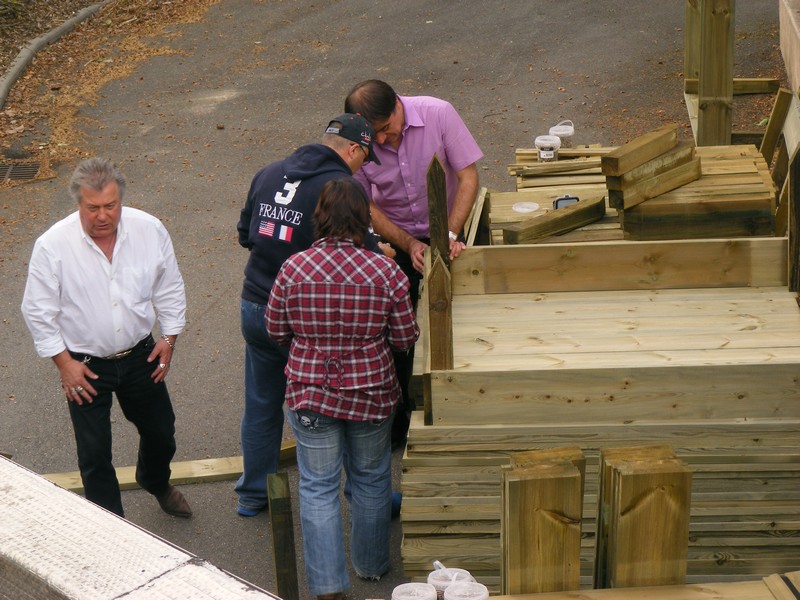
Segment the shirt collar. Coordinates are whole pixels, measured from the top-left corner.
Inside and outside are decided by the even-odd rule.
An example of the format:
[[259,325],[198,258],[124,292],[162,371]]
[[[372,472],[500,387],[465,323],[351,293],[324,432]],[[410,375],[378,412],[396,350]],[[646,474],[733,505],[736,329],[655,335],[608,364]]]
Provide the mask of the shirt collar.
[[409,127],[420,127],[424,125],[424,123],[420,114],[412,103],[405,101],[407,97],[399,96],[398,97],[403,107],[404,113],[404,121],[405,121],[403,129],[404,133]]

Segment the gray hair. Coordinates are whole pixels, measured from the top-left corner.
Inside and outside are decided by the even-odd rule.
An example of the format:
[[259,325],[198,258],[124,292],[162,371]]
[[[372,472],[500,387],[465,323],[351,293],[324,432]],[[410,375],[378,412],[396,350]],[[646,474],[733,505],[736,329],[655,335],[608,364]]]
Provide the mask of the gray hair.
[[111,182],[117,182],[120,200],[124,198],[126,187],[126,181],[125,177],[114,163],[106,158],[94,157],[81,161],[73,172],[69,186],[69,193],[76,202],[80,202],[81,197],[80,192],[82,188],[88,188],[97,191],[101,191]]

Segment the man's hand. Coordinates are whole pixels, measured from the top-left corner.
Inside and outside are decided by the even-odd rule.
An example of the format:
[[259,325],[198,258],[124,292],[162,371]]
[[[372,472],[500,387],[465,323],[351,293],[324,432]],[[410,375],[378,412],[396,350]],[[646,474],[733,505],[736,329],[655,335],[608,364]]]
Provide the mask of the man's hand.
[[409,247],[408,253],[412,260],[413,267],[420,273],[424,273],[424,255],[425,251],[428,247],[428,245],[418,240],[412,238],[413,240]]
[[52,357],[59,370],[61,381],[61,385],[68,401],[72,401],[81,406],[84,401],[88,403],[92,403],[93,397],[97,395],[96,391],[90,383],[89,379],[95,380],[98,379],[98,375],[91,371],[86,364],[72,358],[66,350],[58,355]]
[[171,360],[174,349],[174,341],[177,336],[171,336],[171,344],[161,338],[157,340],[156,344],[148,357],[147,361],[151,363],[158,359],[156,369],[152,372],[151,377],[156,384],[164,380],[170,367]]

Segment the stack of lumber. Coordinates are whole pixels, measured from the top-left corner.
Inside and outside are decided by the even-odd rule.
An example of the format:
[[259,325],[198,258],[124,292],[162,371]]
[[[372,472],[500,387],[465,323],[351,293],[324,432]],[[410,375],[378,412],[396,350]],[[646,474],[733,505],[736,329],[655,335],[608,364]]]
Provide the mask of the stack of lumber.
[[688,144],[678,144],[677,125],[667,125],[638,137],[601,157],[601,167],[609,192],[609,205],[620,210],[627,209],[698,179],[701,175],[700,160],[695,154],[693,146]]
[[776,191],[768,166],[761,153],[753,146],[708,146],[695,148],[701,160],[701,178],[620,212],[620,220],[626,239],[642,240],[761,236],[773,235]]
[[[624,177],[610,176],[597,183],[580,183],[569,166],[573,158],[540,164],[550,169],[563,166],[566,170],[551,174],[549,184],[538,186],[531,185],[513,192],[489,192],[487,199],[490,211],[489,224],[493,246],[513,242],[504,240],[504,230],[512,229],[520,223],[552,213],[552,200],[561,195],[570,194],[587,199],[608,196],[606,215],[600,220],[567,233],[558,231],[543,238],[524,237],[521,243],[594,241],[622,239],[641,240],[710,238],[773,235],[776,189],[764,157],[753,145],[694,147],[695,160],[685,164],[700,166],[700,178],[625,209],[611,205],[612,187],[625,187]],[[686,157],[691,147],[678,145],[665,154]],[[518,150],[516,168],[522,168],[528,150]],[[606,156],[615,149],[601,148]]]
[[597,242],[468,248],[451,266],[452,292],[453,368],[426,370],[425,339],[418,348],[426,410],[414,412],[403,464],[402,552],[406,576],[424,581],[434,560],[469,570],[479,581],[499,593],[502,573],[501,528],[503,472],[515,452],[577,446],[587,459],[582,522],[580,586],[593,586],[600,452],[607,448],[643,445],[670,445],[692,471],[687,582],[740,581],[800,569],[800,352],[800,316],[795,295],[786,289],[788,241],[781,237],[714,240]]

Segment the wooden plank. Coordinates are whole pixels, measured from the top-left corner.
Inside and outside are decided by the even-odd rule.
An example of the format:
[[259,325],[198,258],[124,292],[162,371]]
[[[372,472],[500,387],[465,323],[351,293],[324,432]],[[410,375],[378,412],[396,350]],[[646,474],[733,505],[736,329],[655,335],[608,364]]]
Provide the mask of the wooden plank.
[[[770,78],[733,78],[733,95],[768,94],[773,94],[777,92],[781,83],[780,79]],[[688,78],[684,80],[684,92],[697,95],[699,87],[699,80],[696,78]]]
[[581,200],[573,205],[550,211],[534,219],[527,219],[517,223],[511,224],[503,228],[504,243],[513,245],[527,243],[549,236],[567,232],[599,220],[605,215],[606,205],[605,196],[596,196]]
[[701,27],[699,3],[703,0],[685,0],[684,5],[684,67],[683,71],[685,80],[683,85],[686,85],[686,79],[692,79],[696,80],[699,76],[700,70],[700,35]]
[[792,93],[789,89],[780,88],[776,95],[769,119],[760,148],[760,151],[767,164],[771,164],[773,159],[775,150],[789,111],[791,105]]
[[[237,479],[241,476],[243,467],[241,456],[174,462],[170,464],[172,472],[170,482],[175,485],[232,480]],[[63,488],[76,493],[82,494],[84,490],[79,471],[45,474],[42,476]],[[139,486],[135,479],[135,466],[116,467],[117,476],[121,490],[138,489]],[[279,464],[284,467],[293,464],[296,460],[296,443],[294,439],[282,441],[279,459]]]
[[800,147],[798,147],[790,161],[789,172],[787,178],[789,183],[788,202],[789,222],[788,226],[789,246],[788,270],[789,286],[790,291],[797,293],[800,289],[800,221],[798,217],[800,213]]
[[487,221],[488,217],[485,210],[486,202],[486,198],[488,191],[486,187],[481,187],[479,190],[469,218],[465,228],[466,237],[465,238],[467,246],[472,246],[479,242],[481,238],[478,234],[481,228],[485,228],[488,236],[488,228]]
[[698,97],[699,110],[696,142],[698,146],[730,144],[731,132],[733,96],[734,39],[735,29],[734,17],[735,11],[735,0],[701,0],[700,5],[700,55]]
[[272,551],[277,592],[283,600],[299,600],[299,590],[297,574],[296,553],[289,481],[287,473],[269,473],[267,477],[267,486],[269,505],[269,515],[272,540]]
[[479,247],[467,248],[454,263],[451,273],[454,295],[570,291],[761,286],[781,286],[787,284],[787,240],[783,238],[745,238],[733,240],[680,240],[668,242],[598,242],[567,244]]
[[580,589],[580,551],[582,500],[580,471],[569,461],[554,461],[511,468],[503,473],[503,521],[502,530],[505,534],[505,542],[502,546],[505,556],[502,577],[504,593],[533,593]]
[[624,191],[642,181],[659,175],[679,166],[691,161],[694,156],[694,146],[685,142],[681,142],[674,148],[619,176],[610,176],[605,178],[608,190],[615,190]]
[[434,153],[427,172],[427,184],[429,219],[429,226],[430,246],[435,256],[436,252],[441,256],[445,266],[449,267],[450,262],[449,253],[448,216],[446,181],[444,169],[438,155]]
[[689,161],[636,183],[623,191],[609,191],[609,203],[611,207],[619,209],[627,209],[701,178],[701,168],[700,157],[694,157]]
[[645,134],[619,147],[601,158],[601,166],[603,174],[607,176],[619,176],[673,148],[678,142],[676,124],[668,124]]

